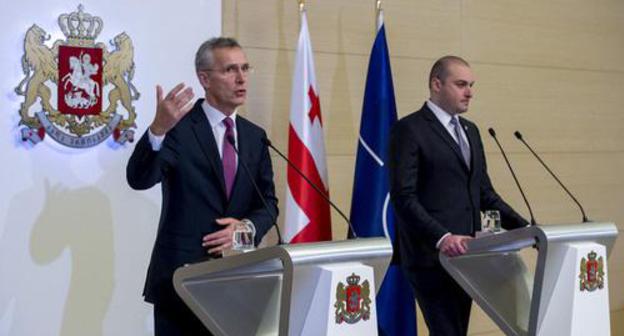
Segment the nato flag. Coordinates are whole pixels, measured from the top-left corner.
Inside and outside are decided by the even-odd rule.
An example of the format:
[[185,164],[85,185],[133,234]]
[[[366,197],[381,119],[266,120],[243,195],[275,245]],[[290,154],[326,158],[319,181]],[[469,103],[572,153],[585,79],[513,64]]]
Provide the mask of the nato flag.
[[[373,46],[370,58],[361,119],[351,211],[351,220],[358,237],[367,237],[386,236],[394,241],[395,237],[394,216],[390,202],[388,175],[386,163],[388,142],[391,126],[397,119],[396,108],[390,63],[384,27],[381,23]],[[387,272],[376,298],[379,334],[384,336],[405,335],[416,335],[415,301],[409,283],[405,278],[399,265],[391,264]]]

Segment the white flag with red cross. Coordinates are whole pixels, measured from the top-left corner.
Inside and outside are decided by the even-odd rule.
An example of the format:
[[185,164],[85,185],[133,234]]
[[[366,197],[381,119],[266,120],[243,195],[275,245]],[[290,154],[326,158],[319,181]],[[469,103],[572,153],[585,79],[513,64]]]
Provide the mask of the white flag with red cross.
[[[301,14],[301,24],[296,55],[291,100],[288,152],[288,158],[329,198],[329,189],[325,150],[323,126],[318,89],[316,82],[314,64],[305,10]],[[293,243],[332,240],[329,205],[305,180],[289,167],[287,176],[285,223],[285,237],[287,242]]]

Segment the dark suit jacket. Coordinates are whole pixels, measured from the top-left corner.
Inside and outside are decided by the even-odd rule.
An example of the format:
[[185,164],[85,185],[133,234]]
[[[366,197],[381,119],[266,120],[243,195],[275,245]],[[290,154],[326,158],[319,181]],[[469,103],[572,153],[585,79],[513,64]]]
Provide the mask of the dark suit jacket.
[[245,162],[270,207],[270,211],[277,216],[278,210],[274,187],[272,166],[267,147],[260,140],[267,136],[262,129],[239,115],[236,119],[238,156],[238,167],[230,201],[226,199],[222,163],[210,125],[202,108],[200,98],[193,108],[166,136],[160,151],[153,151],[146,132],[137,144],[127,166],[127,181],[133,189],[148,189],[160,182],[162,189],[162,206],[160,219],[144,290],[145,299],[149,302],[178,300],[171,283],[174,270],[184,264],[206,260],[210,257],[201,245],[202,236],[221,229],[214,219],[225,217],[246,218],[252,221],[256,228],[256,245],[271,227],[274,221],[264,208],[241,164]]
[[475,124],[460,117],[460,122],[464,128],[471,148],[471,168],[466,167],[459,146],[425,103],[420,110],[403,118],[396,123],[391,132],[389,165],[391,196],[398,223],[398,250],[402,264],[408,267],[438,265],[438,251],[435,246],[439,239],[448,232],[464,235],[473,235],[480,227],[480,211],[489,209],[501,211],[502,226],[509,230],[529,224],[500,198],[494,189],[487,173],[485,155],[479,132]]

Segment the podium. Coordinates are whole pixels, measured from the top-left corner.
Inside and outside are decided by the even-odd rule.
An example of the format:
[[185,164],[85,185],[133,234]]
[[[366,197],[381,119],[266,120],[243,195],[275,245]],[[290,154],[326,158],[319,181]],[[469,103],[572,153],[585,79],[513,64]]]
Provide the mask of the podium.
[[[381,284],[392,256],[392,246],[387,238],[360,238],[353,240],[273,246],[246,253],[181,267],[174,273],[174,287],[177,293],[209,330],[216,335],[377,335],[375,295]],[[347,297],[351,299],[351,303],[344,301]]]
[[[469,242],[466,255],[450,258],[440,254],[440,262],[446,270],[500,328],[507,335],[610,335],[607,258],[610,253],[618,232],[614,223],[590,223],[581,224],[533,226],[478,238]],[[529,262],[525,262],[527,254],[536,254],[534,269]],[[525,253],[525,258],[521,257],[520,253]]]

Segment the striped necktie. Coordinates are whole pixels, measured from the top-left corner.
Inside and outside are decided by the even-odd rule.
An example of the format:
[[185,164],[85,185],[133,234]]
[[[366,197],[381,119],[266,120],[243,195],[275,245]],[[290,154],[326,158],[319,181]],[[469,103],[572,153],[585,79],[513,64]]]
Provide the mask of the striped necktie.
[[451,123],[454,127],[454,131],[456,136],[456,140],[458,144],[464,160],[464,162],[470,170],[470,162],[471,158],[470,149],[463,136],[462,135],[461,125],[457,117],[453,117],[451,120]]

